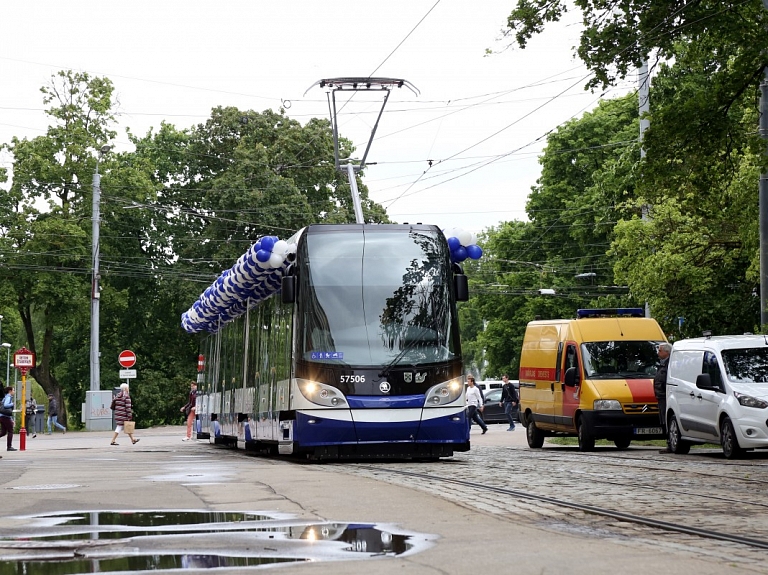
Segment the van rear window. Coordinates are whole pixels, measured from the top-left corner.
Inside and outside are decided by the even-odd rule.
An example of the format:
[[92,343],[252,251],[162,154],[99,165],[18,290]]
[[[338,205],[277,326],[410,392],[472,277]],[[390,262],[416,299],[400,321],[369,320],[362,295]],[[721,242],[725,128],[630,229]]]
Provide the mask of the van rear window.
[[657,353],[657,346],[663,342],[651,341],[604,341],[584,343],[581,346],[582,356],[586,377],[592,379],[617,379],[652,378],[656,371],[658,358]]
[[727,376],[730,381],[739,382],[768,383],[768,348],[747,348],[745,349],[734,349],[722,350],[721,354]]

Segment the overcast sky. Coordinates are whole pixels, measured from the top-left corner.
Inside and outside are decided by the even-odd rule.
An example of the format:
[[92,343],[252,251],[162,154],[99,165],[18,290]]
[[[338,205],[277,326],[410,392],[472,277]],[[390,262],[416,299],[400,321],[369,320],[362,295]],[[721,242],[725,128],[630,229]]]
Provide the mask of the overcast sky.
[[[304,94],[318,79],[345,76],[379,76],[404,78],[420,89],[419,97],[404,89],[392,91],[369,156],[365,179],[373,199],[383,204],[395,222],[420,222],[479,231],[507,220],[525,219],[525,200],[540,173],[538,159],[548,131],[596,106],[600,94],[583,91],[587,72],[572,54],[580,30],[577,10],[533,40],[526,50],[508,50],[500,34],[516,0],[395,0],[379,1],[357,0],[127,0],[4,0],[0,5],[0,142],[9,142],[12,136],[31,138],[43,135],[48,124],[39,90],[57,70],[71,69],[111,78],[120,101],[117,149],[131,149],[124,128],[140,135],[164,121],[183,129],[204,121],[218,104],[259,111],[284,105],[290,116],[304,123],[311,117],[329,118],[325,92],[317,86]],[[370,97],[357,96],[340,112],[341,134],[355,141],[362,155],[379,107]],[[634,88],[629,84],[604,96],[612,98]],[[10,167],[7,154],[0,165]],[[486,57],[486,48],[497,52]]]

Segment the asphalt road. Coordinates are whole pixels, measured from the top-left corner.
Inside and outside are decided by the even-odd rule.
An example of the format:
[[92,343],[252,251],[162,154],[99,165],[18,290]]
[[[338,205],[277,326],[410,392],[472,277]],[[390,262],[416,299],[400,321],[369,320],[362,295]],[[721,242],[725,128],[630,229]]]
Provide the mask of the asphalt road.
[[[3,504],[0,538],[43,532],[33,515],[114,510],[139,511],[194,510],[252,512],[286,521],[301,530],[312,524],[375,524],[392,533],[410,534],[419,544],[413,551],[399,555],[350,552],[322,555],[319,543],[296,538],[309,562],[281,564],[280,573],[334,573],[338,574],[443,573],[617,574],[680,573],[710,574],[767,572],[758,567],[693,555],[686,549],[618,537],[598,537],[593,530],[558,529],[549,524],[524,521],[492,493],[458,491],[436,482],[432,489],[377,479],[375,474],[361,474],[355,464],[309,464],[259,458],[211,446],[205,441],[182,442],[182,427],[166,427],[137,431],[140,442],[132,446],[126,437],[118,439],[119,446],[110,446],[110,432],[71,432],[28,439],[26,451],[2,452],[0,470]],[[524,429],[508,432],[505,425],[493,425],[485,436],[473,427],[471,454],[455,459],[465,467],[499,480],[499,458],[513,462],[526,448]],[[218,542],[214,536],[205,541],[189,535],[168,545],[180,553],[191,554],[220,544],[222,552],[279,553],[282,537],[230,536]],[[24,560],[39,554],[38,542],[0,542],[0,560]],[[118,543],[135,553],[144,546],[166,544],[152,538]],[[413,464],[389,463],[385,467],[394,470]],[[216,573],[244,573],[244,569],[224,569]],[[87,544],[68,542],[82,553]]]

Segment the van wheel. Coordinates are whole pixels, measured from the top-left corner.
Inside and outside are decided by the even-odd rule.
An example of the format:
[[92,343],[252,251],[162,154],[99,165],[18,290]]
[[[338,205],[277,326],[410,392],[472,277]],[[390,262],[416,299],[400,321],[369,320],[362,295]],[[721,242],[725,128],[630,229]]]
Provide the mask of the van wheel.
[[686,454],[690,451],[691,443],[681,439],[681,435],[677,420],[674,414],[670,414],[668,422],[668,443],[671,451],[676,454]]
[[544,434],[541,430],[537,428],[534,421],[532,417],[531,417],[528,422],[526,429],[526,436],[529,447],[533,449],[538,449],[543,447],[545,437]]
[[627,437],[622,437],[624,438],[620,438],[614,439],[614,443],[616,447],[620,450],[625,450],[629,447],[631,442],[631,438]]
[[721,445],[726,459],[736,459],[740,457],[744,454],[744,450],[739,445],[735,430],[729,417],[725,417],[721,424]]
[[581,420],[579,420],[578,425],[578,441],[579,451],[585,452],[589,452],[594,450],[595,444],[595,438],[590,434]]

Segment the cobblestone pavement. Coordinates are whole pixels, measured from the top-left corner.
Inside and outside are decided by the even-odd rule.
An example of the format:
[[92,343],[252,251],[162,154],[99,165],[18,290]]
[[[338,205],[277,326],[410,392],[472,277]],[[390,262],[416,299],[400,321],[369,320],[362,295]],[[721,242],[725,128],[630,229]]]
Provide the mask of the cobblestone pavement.
[[[768,543],[768,452],[756,452],[739,461],[726,461],[718,449],[695,449],[687,456],[658,453],[658,447],[634,447],[622,452],[612,447],[597,448],[593,453],[581,453],[574,447],[546,445],[544,449],[532,450],[527,447],[522,429],[506,436],[498,428],[485,436],[474,435],[471,452],[456,454],[452,459],[431,463],[407,462],[345,465],[346,471],[440,495],[449,500],[512,521],[550,530],[624,542],[628,545],[669,550],[768,573],[766,550],[637,524],[552,504],[457,484],[441,483],[439,478],[444,477],[592,506],[706,530],[751,538]],[[432,480],[400,475],[398,470],[433,475]]]
[[[657,529],[487,489],[492,486],[679,522],[766,540],[767,473],[768,453],[760,453],[738,462],[727,462],[717,450],[695,450],[688,456],[660,455],[657,448],[632,448],[622,453],[610,446],[585,455],[570,447],[545,446],[542,450],[528,450],[523,429],[506,433],[506,426],[492,425],[486,435],[472,430],[472,450],[438,462],[340,463],[302,464],[292,460],[252,457],[238,451],[212,447],[205,442],[182,442],[182,427],[139,430],[137,446],[119,439],[120,446],[110,446],[111,432],[71,433],[39,437],[28,442],[27,450],[5,453],[0,463],[0,488],[5,496],[1,535],[11,536],[29,528],[28,515],[61,512],[144,510],[266,511],[314,522],[318,520],[384,523],[440,538],[434,547],[412,555],[365,563],[367,575],[497,572],[534,573],[538,575],[645,575],[649,573],[710,575],[768,573],[765,550]],[[280,567],[280,573],[328,573],[329,563],[313,563]],[[362,569],[358,561],[340,561],[331,568],[338,575],[357,575]],[[474,487],[443,482],[444,477],[476,483]],[[403,476],[400,471],[432,474],[432,479]],[[186,545],[198,551],[192,539]]]

